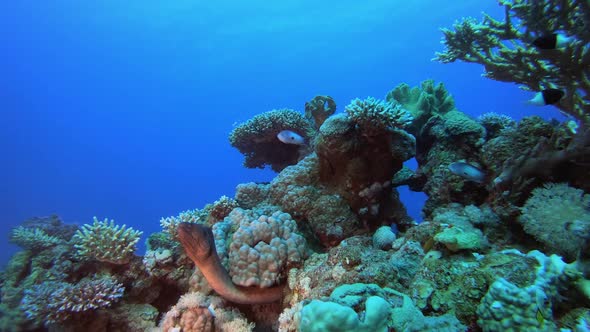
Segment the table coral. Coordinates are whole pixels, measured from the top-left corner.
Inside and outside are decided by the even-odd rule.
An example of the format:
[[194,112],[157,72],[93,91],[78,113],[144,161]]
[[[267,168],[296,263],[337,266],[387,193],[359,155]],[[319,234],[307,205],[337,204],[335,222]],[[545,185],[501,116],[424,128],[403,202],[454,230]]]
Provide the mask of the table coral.
[[[443,29],[445,50],[436,54],[436,60],[447,64],[458,60],[484,65],[485,71],[484,76],[499,81],[516,83],[532,91],[539,91],[550,88],[557,88],[565,90],[565,96],[554,106],[586,123],[590,122],[590,50],[587,46],[590,42],[590,2],[583,0],[548,0],[544,1],[530,0],[501,0],[497,2],[504,7],[504,21],[497,20],[487,15],[479,22],[473,18],[465,18],[454,24],[453,29]],[[559,33],[575,40],[562,48],[553,50],[540,50],[531,45],[535,39],[546,35],[550,33]]]
[[301,113],[290,109],[281,109],[267,112],[258,115],[234,128],[228,137],[231,145],[239,150],[245,157],[244,166],[248,168],[262,168],[268,164],[274,171],[278,172],[287,166],[295,164],[302,157],[301,152],[303,151],[299,145],[287,144],[282,143],[276,136],[283,130],[289,130],[294,132],[303,137],[308,144],[314,134],[314,129]]
[[30,320],[45,324],[47,326],[52,324],[61,323],[81,317],[81,315],[97,309],[109,307],[123,296],[124,288],[116,279],[110,276],[94,276],[89,278],[85,278],[74,284],[64,282],[48,281],[36,285],[25,291],[25,295],[22,301],[22,309]]

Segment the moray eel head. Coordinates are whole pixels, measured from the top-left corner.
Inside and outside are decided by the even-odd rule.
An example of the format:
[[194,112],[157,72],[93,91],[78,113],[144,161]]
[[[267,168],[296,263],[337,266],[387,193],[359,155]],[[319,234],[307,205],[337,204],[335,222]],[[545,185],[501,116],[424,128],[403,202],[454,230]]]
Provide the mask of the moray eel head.
[[208,227],[200,224],[192,223],[179,223],[177,230],[179,239],[187,255],[198,265],[207,260],[212,256],[217,256],[212,230]]

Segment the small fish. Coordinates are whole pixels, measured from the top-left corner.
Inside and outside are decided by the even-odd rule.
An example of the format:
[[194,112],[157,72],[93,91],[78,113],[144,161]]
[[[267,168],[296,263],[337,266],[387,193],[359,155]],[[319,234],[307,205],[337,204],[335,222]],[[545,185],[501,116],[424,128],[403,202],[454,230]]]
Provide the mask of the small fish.
[[573,134],[577,134],[579,126],[577,122],[573,120],[569,120],[566,122],[566,126],[569,131]]
[[277,134],[277,138],[282,142],[286,144],[290,144],[301,145],[305,144],[305,139],[300,135],[290,130],[283,130]]
[[538,93],[531,99],[527,101],[528,104],[533,105],[540,106],[551,105],[556,103],[560,101],[565,94],[563,90],[558,89],[550,88],[549,89],[545,89]]
[[483,183],[485,181],[486,175],[482,170],[475,166],[465,162],[453,162],[447,167],[452,173],[461,177],[467,180],[479,183]]
[[563,48],[570,44],[573,40],[573,37],[568,37],[562,34],[556,33],[551,34],[543,35],[535,39],[532,44],[539,49],[546,50],[550,50]]

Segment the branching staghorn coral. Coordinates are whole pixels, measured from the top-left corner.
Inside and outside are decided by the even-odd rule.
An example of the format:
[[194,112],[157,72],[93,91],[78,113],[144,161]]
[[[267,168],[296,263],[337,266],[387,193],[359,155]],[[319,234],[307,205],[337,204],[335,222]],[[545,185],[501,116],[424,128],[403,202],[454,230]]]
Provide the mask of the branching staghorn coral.
[[[454,24],[453,29],[443,29],[444,38],[442,42],[446,48],[445,52],[436,53],[435,60],[445,63],[450,63],[458,60],[485,65],[484,76],[499,81],[516,83],[529,90],[540,91],[549,88],[564,89],[565,95],[556,106],[561,110],[575,117],[584,123],[590,123],[590,2],[586,0],[498,0],[499,4],[505,7],[505,17],[502,22],[484,14],[484,19],[478,23],[474,18],[466,18]],[[553,50],[539,50],[532,46],[534,39],[553,33],[560,33],[573,40],[564,47]]]
[[28,228],[20,226],[12,230],[12,233],[10,238],[10,242],[14,243],[26,249],[34,251],[41,251],[59,244],[62,241],[56,237],[49,235],[42,230],[38,228]]
[[76,242],[75,247],[79,255],[86,256],[102,262],[107,262],[115,264],[125,264],[129,262],[133,256],[138,241],[143,232],[134,230],[133,228],[127,228],[126,225],[121,226],[115,225],[114,220],[108,221],[108,219],[100,221],[95,217],[92,225],[86,224],[82,226],[82,229],[77,231],[73,238]]

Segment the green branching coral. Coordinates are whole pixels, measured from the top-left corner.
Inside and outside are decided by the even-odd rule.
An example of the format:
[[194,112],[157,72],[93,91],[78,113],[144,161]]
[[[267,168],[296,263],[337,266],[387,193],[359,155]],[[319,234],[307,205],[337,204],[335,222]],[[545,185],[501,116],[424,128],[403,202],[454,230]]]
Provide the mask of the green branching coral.
[[108,219],[100,221],[95,217],[92,225],[86,224],[82,226],[82,229],[77,231],[73,238],[78,255],[84,256],[95,259],[102,262],[107,262],[115,264],[127,264],[131,259],[136,249],[136,245],[140,238],[143,232],[128,228],[124,225],[122,226],[116,225],[112,219],[109,223]]
[[[557,88],[565,90],[565,95],[556,106],[563,111],[586,123],[590,123],[590,31],[590,2],[586,0],[498,0],[499,4],[505,7],[505,17],[502,22],[487,15],[478,23],[474,18],[466,18],[454,24],[453,29],[443,29],[443,43],[447,49],[443,52],[437,53],[435,59],[443,63],[450,63],[458,60],[485,65],[484,76],[499,81],[516,83],[529,90],[538,91],[549,88]],[[532,46],[532,42],[539,37],[545,36],[550,33],[562,33],[573,40],[565,46],[555,50],[539,50]]]
[[403,128],[409,125],[413,119],[412,115],[398,103],[387,102],[371,97],[369,97],[363,100],[356,98],[345,108],[349,118],[360,128],[363,133],[370,136],[387,131],[391,128]]
[[12,230],[10,241],[20,246],[25,249],[35,251],[41,251],[54,246],[60,243],[60,239],[49,235],[42,230],[38,228],[28,228],[20,226]]
[[310,142],[311,138],[315,135],[315,130],[302,114],[292,109],[282,109],[266,112],[258,115],[234,128],[228,137],[231,145],[239,150],[245,157],[244,166],[248,168],[262,168],[268,164],[274,171],[278,172],[287,166],[295,164],[300,158],[300,146],[291,144],[282,143],[277,137],[278,133],[284,130],[289,130],[294,132],[303,137],[306,142]]

